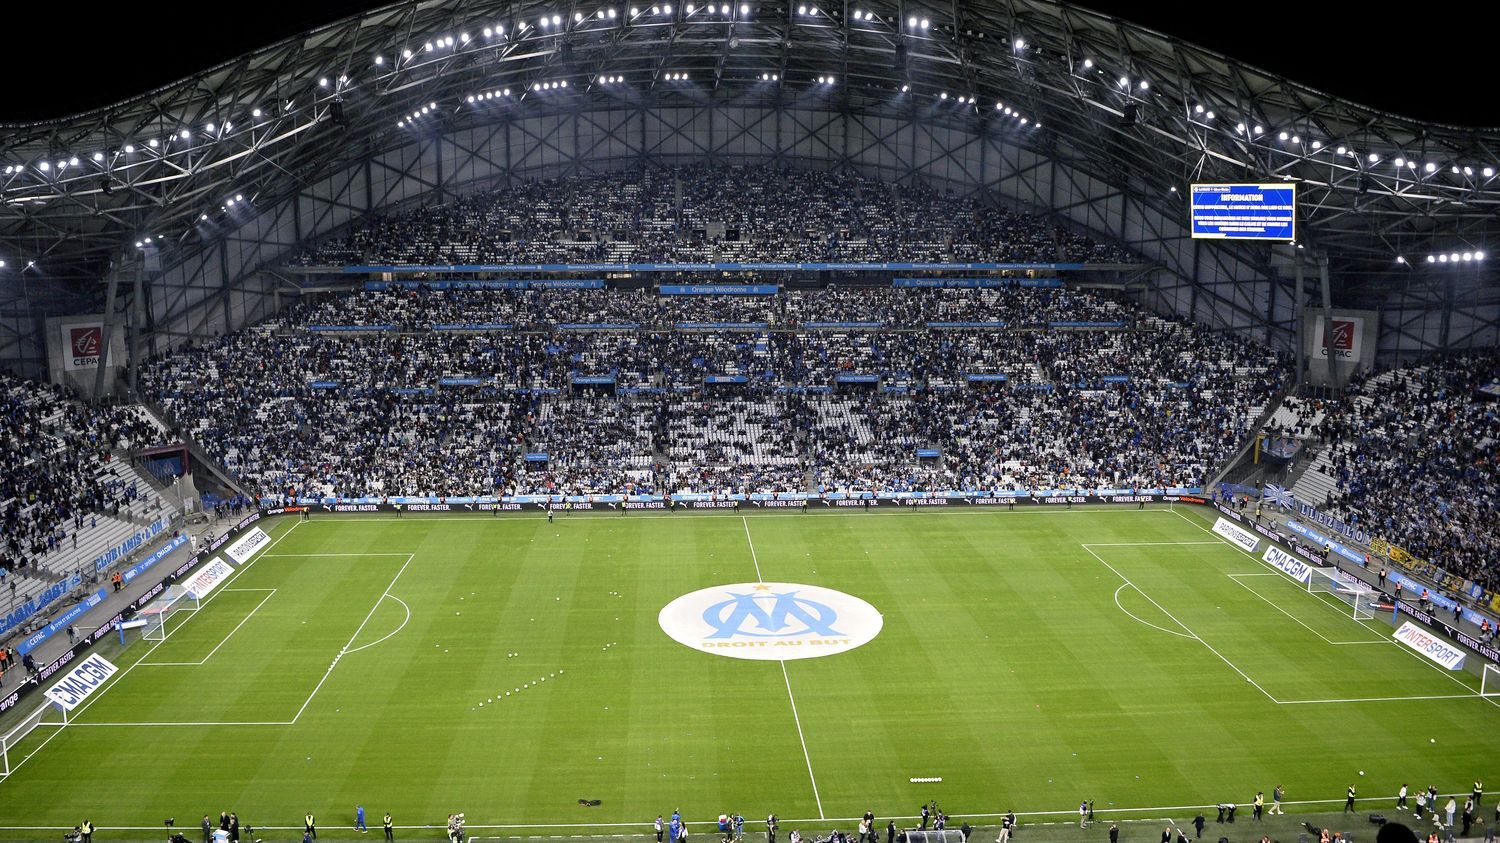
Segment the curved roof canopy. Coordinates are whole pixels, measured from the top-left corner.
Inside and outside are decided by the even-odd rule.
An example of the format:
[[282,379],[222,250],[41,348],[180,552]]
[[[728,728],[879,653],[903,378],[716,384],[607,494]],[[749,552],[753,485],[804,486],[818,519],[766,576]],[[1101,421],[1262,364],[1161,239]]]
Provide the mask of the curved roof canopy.
[[978,128],[996,125],[1039,153],[1063,143],[1097,175],[1175,215],[1186,215],[1184,186],[1201,181],[1296,181],[1300,188],[1302,245],[1325,251],[1345,275],[1390,276],[1436,252],[1482,248],[1500,209],[1500,130],[1426,124],[1363,107],[1099,13],[1049,0],[966,0],[962,3],[876,0],[832,6],[825,0],[698,2],[631,0],[507,3],[496,0],[429,0],[391,5],[308,32],[108,108],[56,121],[0,126],[0,256],[21,265],[33,259],[44,277],[94,282],[145,236],[188,250],[233,228],[233,201],[279,202],[324,175],[421,134],[505,118],[506,113],[717,104],[775,105],[911,115]]

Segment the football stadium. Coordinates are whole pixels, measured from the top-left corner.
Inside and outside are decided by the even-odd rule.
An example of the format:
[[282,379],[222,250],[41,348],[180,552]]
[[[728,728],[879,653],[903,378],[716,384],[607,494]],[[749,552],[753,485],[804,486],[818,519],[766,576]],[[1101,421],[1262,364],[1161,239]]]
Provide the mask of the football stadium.
[[0,840],[203,843],[372,839],[824,843],[1198,843],[1493,841],[1500,822],[1500,284],[1488,246],[1500,236],[1500,131],[1436,123],[1366,106],[1128,20],[1060,2],[658,3],[433,0],[370,8],[113,103],[55,119],[0,122]]

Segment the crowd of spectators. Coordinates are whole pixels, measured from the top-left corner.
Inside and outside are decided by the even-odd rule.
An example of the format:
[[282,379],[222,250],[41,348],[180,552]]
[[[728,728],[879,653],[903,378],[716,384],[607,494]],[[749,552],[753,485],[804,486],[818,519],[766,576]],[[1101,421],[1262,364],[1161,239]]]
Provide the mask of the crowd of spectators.
[[1343,399],[1323,407],[1324,415],[1313,432],[1330,447],[1329,470],[1337,485],[1324,501],[1310,501],[1404,548],[1415,556],[1493,590],[1500,589],[1500,536],[1494,528],[1500,516],[1500,475],[1496,461],[1496,446],[1500,441],[1500,406],[1495,395],[1500,380],[1500,355],[1489,351],[1441,358],[1423,365],[1356,376]]
[[669,331],[685,323],[757,325],[791,329],[850,322],[877,322],[887,328],[910,329],[957,324],[1041,329],[1058,322],[1127,322],[1132,314],[1118,300],[1096,293],[1060,288],[929,289],[858,286],[806,289],[792,288],[775,295],[658,295],[654,289],[438,289],[428,286],[397,286],[298,306],[285,317],[299,324],[330,327],[389,325],[400,331],[425,331],[437,326],[449,327],[506,325],[521,330],[547,330],[567,325],[603,325]]
[[101,470],[117,450],[149,444],[158,432],[134,407],[85,406],[60,387],[0,374],[0,526],[4,535],[0,550],[0,569],[12,572],[33,562],[67,541],[75,542],[95,514],[115,512],[140,493],[135,486]]
[[526,182],[367,219],[346,235],[329,240],[297,260],[304,265],[387,264],[439,264],[785,262],[1132,262],[1127,251],[1063,228],[1044,217],[1008,211],[975,198],[916,185],[895,186],[848,173],[701,165]]
[[[1283,362],[1263,347],[1179,321],[1150,316],[1119,297],[1068,289],[861,289],[834,287],[755,297],[692,297],[693,305],[726,322],[711,300],[746,303],[776,328],[672,330],[683,311],[650,290],[594,290],[560,297],[633,329],[562,329],[524,299],[533,291],[407,289],[354,293],[282,314],[275,330],[254,329],[170,353],[144,367],[141,384],[173,421],[263,494],[370,496],[534,493],[636,493],[1156,487],[1200,485],[1241,440],[1284,377]],[[871,330],[796,327],[825,314],[842,323],[914,319],[908,328]],[[1006,323],[1006,329],[920,327],[930,313],[959,314],[963,322]],[[530,325],[527,329],[432,330],[438,313],[467,324]],[[340,325],[402,325],[402,330],[321,332],[335,320]],[[1056,321],[1097,323],[1092,328],[1044,327]]]

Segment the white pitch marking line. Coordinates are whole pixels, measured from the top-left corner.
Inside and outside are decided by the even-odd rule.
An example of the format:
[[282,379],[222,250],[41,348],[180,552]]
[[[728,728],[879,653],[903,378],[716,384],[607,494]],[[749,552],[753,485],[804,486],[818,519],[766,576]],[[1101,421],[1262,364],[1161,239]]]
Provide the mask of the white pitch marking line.
[[72,726],[98,728],[105,727],[128,728],[143,727],[181,727],[202,726],[209,727],[242,726],[292,726],[292,721],[226,721],[224,722],[101,722],[71,723]]
[[792,709],[798,733],[809,775],[816,803],[818,807],[820,820],[825,817],[810,758],[800,722],[800,718],[792,691],[784,660],[779,660]]
[[749,530],[748,521],[745,516],[740,516],[743,524],[745,533],[755,568],[758,582],[764,582],[759,566],[752,538]]
[[[1422,664],[1435,670],[1456,684],[1472,692],[1471,695],[1500,708],[1500,701],[1484,696],[1437,665],[1427,660],[1417,653],[1392,641],[1397,650],[1417,659]],[[1191,518],[1174,509],[1169,510],[1202,531],[1215,535],[1212,530],[1195,521]],[[1258,559],[1252,554],[1224,539],[1221,543],[1265,565],[1263,560]],[[1366,629],[1373,629],[1367,624],[1374,622],[1372,618],[1370,622],[1354,621]],[[1375,630],[1383,635],[1388,627]]]
[[1348,703],[1435,700],[1475,698],[1478,694],[1456,694],[1452,695],[1426,695],[1391,697],[1328,699],[1296,700],[1287,700],[1279,701],[1282,705],[1301,704],[1325,704]]
[[[800,718],[784,660],[778,660],[783,676],[803,753],[816,803],[819,811],[820,819],[824,816],[823,808],[804,735],[800,722]],[[758,563],[758,559],[748,524],[748,519],[742,515],[741,519],[755,568],[758,582],[764,582]]]
[[[1258,563],[1269,568],[1270,564],[1239,546],[1220,537],[1218,542],[1254,560]],[[1179,512],[1172,510],[1178,516],[1196,528],[1217,537],[1219,535],[1192,518]],[[1375,628],[1368,626],[1369,622],[1350,619],[1361,626],[1383,635],[1386,628]]]
[[349,640],[339,653],[292,720],[294,725],[337,666],[338,660],[348,652],[350,646],[367,624],[397,581],[414,559],[414,554],[406,554],[406,560],[371,609]]
[[[467,829],[519,830],[619,828],[641,829],[641,835],[647,834],[652,826],[638,821],[634,822],[498,824],[465,823]],[[1215,804],[1128,808],[1109,807],[1110,814],[1212,809]],[[1074,808],[1069,810],[1035,811],[1017,811],[1018,818],[1050,816],[1064,816],[1076,819],[1078,811]],[[781,824],[804,824],[821,821],[838,822],[857,822],[861,817],[808,818],[778,819]],[[66,831],[71,827],[59,826],[0,826],[0,831]],[[1336,799],[1283,801],[1282,805],[1343,805],[1346,800],[1342,796]],[[160,831],[161,825],[151,826],[111,826],[109,830],[129,830]],[[1007,815],[1000,813],[968,813],[965,818],[1000,818]],[[1390,802],[1390,796],[1358,797],[1355,802]],[[397,825],[393,828],[413,830],[441,828],[443,826],[429,825]],[[301,830],[303,825],[290,826],[260,826],[268,830]],[[717,826],[716,820],[690,821],[686,825]],[[1167,818],[1147,818],[1129,820],[1135,822],[1173,822]],[[580,835],[532,835],[534,839],[576,837]],[[887,817],[892,820],[919,820],[919,815]],[[637,836],[633,835],[596,835],[602,837]]]
[[372,647],[388,639],[401,631],[409,622],[411,618],[411,612],[409,606],[401,599],[392,595],[388,595],[390,599],[394,600],[402,605],[406,612],[406,616],[402,623],[393,631],[373,642],[348,650],[348,653],[358,652],[358,651]]
[[1164,628],[1144,620],[1140,618],[1124,608],[1119,599],[1120,591],[1128,587],[1133,589],[1137,588],[1131,583],[1127,582],[1122,584],[1114,593],[1114,601],[1119,609],[1128,616],[1147,626],[1172,635],[1192,640],[1193,636],[1180,632]]
[[[1383,645],[1391,643],[1383,639],[1348,641],[1333,641],[1284,609],[1281,605],[1238,580],[1239,575],[1227,573],[1227,577],[1293,621],[1329,644],[1341,646],[1354,645],[1367,645],[1374,644]],[[1258,576],[1275,575],[1268,573],[1256,575]]]
[[[956,510],[936,507],[884,507],[883,512],[902,512],[919,510],[929,515],[954,516],[1002,515],[1007,517],[1021,515],[1069,515],[1115,513],[1171,513],[1171,510],[1157,508],[1142,510],[1128,509],[1109,504],[1079,505],[1071,510],[1032,505],[1025,509],[1008,511],[1004,508],[987,505],[982,508]],[[483,521],[541,519],[545,513],[539,510],[534,514],[530,512],[501,515],[471,516],[446,513],[417,513],[416,520],[438,521],[443,520]],[[664,510],[656,511],[639,511],[639,515],[630,516],[631,520],[658,519],[668,520],[675,517],[712,518],[733,518],[745,516],[692,510],[676,514]],[[841,510],[802,513],[755,510],[757,518],[863,517]],[[319,521],[390,521],[413,520],[389,516],[323,514]],[[570,518],[618,520],[619,515],[583,514],[565,510]]]
[[[473,829],[518,830],[616,828],[641,829],[641,834],[647,833],[652,826],[638,821],[630,822],[548,824],[544,823],[498,824],[467,823],[466,828]],[[1133,808],[1109,807],[1110,814],[1212,809],[1215,804]],[[1016,811],[1018,818],[1049,816],[1067,816],[1076,818],[1077,812],[1076,808],[1068,810],[1036,811]],[[805,824],[820,821],[843,822],[857,822],[861,817],[807,818],[779,819],[782,824]],[[1342,796],[1335,799],[1311,800],[1284,800],[1282,805],[1343,805],[1346,800]],[[0,831],[67,831],[69,826],[0,826]],[[125,830],[160,831],[161,825],[151,826],[110,826],[108,830]],[[443,826],[429,825],[397,825],[393,828],[413,830],[441,828]],[[1389,796],[1357,797],[1356,802],[1389,802]],[[971,813],[964,816],[972,818],[999,818],[1007,815],[999,813]],[[301,830],[302,825],[290,826],[260,826],[268,830]],[[690,821],[686,825],[717,826],[716,820]],[[1148,818],[1132,819],[1131,822],[1172,822],[1166,818]],[[888,817],[892,820],[919,820],[918,815]],[[576,837],[577,835],[535,836],[540,840],[549,837]]]
[[1425,658],[1415,651],[1398,643],[1393,639],[1390,643],[1395,646],[1396,650],[1406,654],[1415,659],[1421,664],[1431,668],[1449,680],[1470,692],[1467,696],[1479,699],[1496,707],[1500,707],[1500,701],[1482,694],[1478,690],[1463,682],[1443,668]]
[[1209,540],[1205,541],[1168,541],[1101,543],[1090,543],[1091,546],[1102,547],[1156,546],[1191,545],[1212,545],[1221,544],[1221,542],[1216,540]]
[[1279,701],[1242,670],[1189,628],[1162,606],[1096,553],[1091,548],[1089,544],[1085,543],[1081,545],[1087,552],[1133,587],[1164,614],[1207,648],[1217,657],[1274,703]]
[[269,556],[283,558],[306,557],[356,557],[379,556],[408,556],[407,552],[363,552],[361,553],[298,553],[262,554],[262,557]]
[[[206,663],[273,595],[277,592],[274,587],[251,612],[246,615],[205,657],[195,662],[168,662],[164,663],[152,662],[146,662],[143,666],[200,666]],[[262,589],[250,589],[244,591],[258,591]]]
[[[118,673],[78,708],[72,715],[74,721],[103,696],[103,693],[116,685],[145,659],[169,639],[164,639],[151,647],[139,660]],[[53,739],[64,731],[66,727],[56,730],[11,768],[5,779],[14,774],[18,769],[38,753]],[[303,522],[299,521],[265,548],[270,549],[293,532]],[[257,556],[238,570],[226,584],[236,579],[252,566],[262,556]],[[215,599],[222,590],[210,595],[200,606],[200,609]],[[190,622],[201,613],[195,612],[182,623]],[[75,721],[67,725],[79,725]]]

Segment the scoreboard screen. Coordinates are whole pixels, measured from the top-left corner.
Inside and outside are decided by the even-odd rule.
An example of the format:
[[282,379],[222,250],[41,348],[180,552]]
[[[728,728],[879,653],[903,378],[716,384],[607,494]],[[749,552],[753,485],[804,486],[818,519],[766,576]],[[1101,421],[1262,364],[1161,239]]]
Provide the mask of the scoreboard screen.
[[1193,184],[1190,193],[1191,202],[1190,211],[1191,237],[1199,239],[1241,239],[1290,241],[1295,239],[1296,193],[1295,184]]

